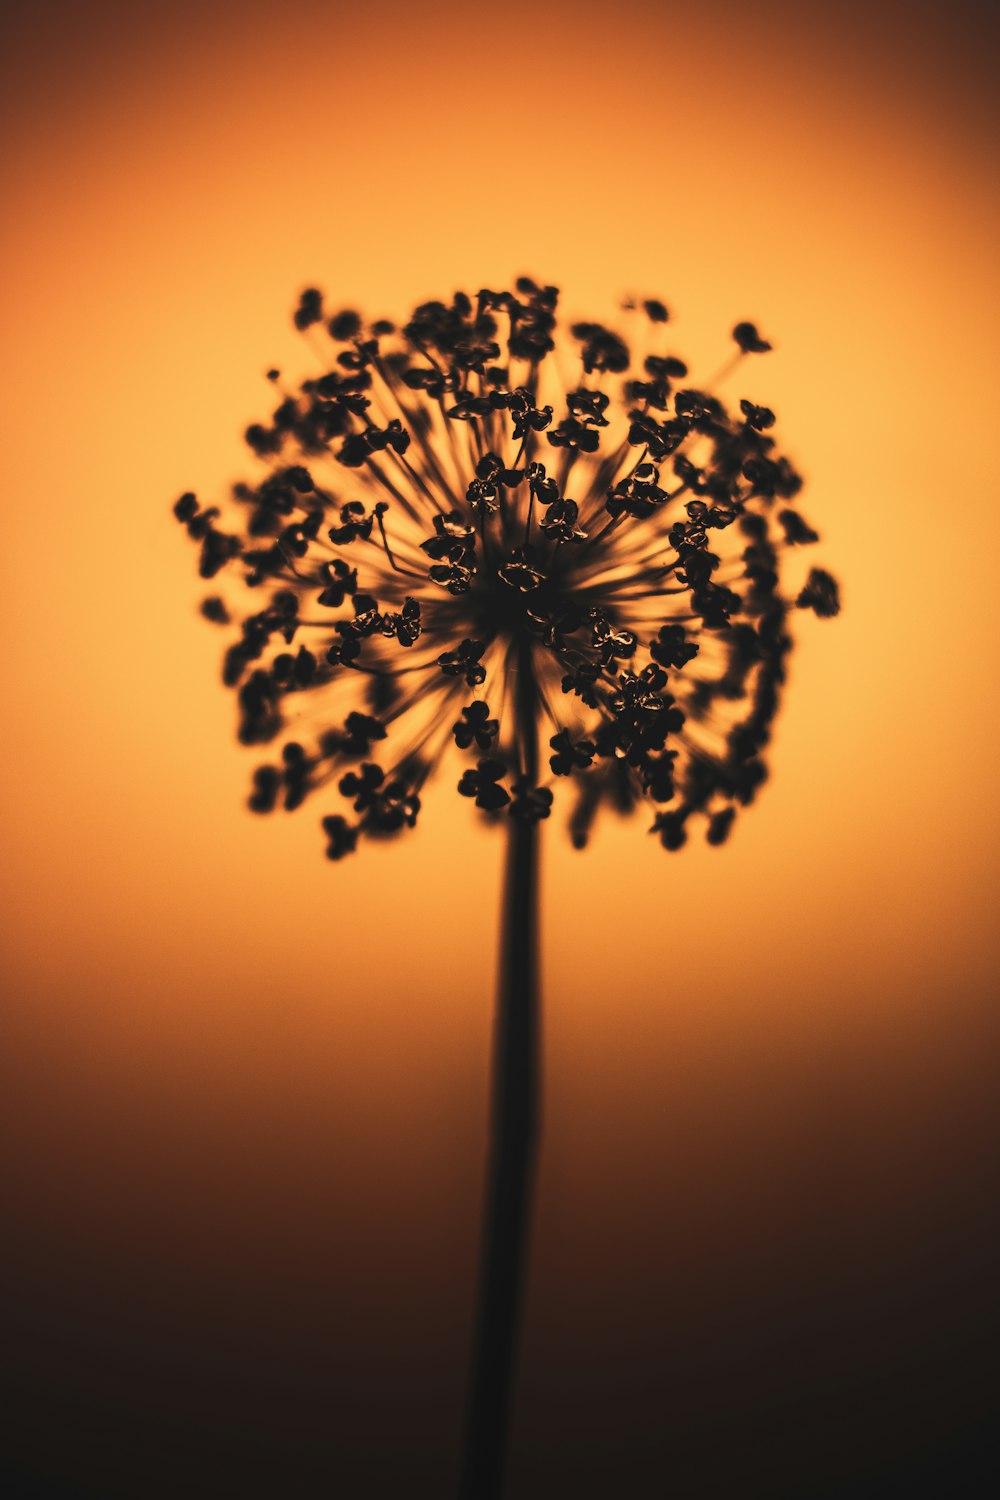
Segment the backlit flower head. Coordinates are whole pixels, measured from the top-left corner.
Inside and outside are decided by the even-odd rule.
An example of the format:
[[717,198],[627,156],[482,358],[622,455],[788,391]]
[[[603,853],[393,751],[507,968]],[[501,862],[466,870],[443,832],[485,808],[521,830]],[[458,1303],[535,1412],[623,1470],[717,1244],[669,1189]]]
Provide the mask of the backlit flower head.
[[[201,577],[235,576],[231,590],[204,600],[203,615],[236,631],[224,655],[224,682],[237,694],[241,741],[282,748],[255,771],[249,805],[258,814],[322,798],[328,855],[339,860],[364,837],[394,835],[416,823],[423,783],[441,766],[483,814],[539,820],[565,802],[573,841],[581,847],[602,803],[624,812],[645,801],[664,848],[681,848],[693,820],[701,820],[713,845],[726,839],[737,805],[749,804],[766,775],[764,756],[785,675],[791,609],[837,614],[837,584],[817,568],[791,593],[783,577],[790,552],[819,538],[796,507],[801,478],[775,445],[773,411],[744,397],[731,412],[718,396],[694,386],[666,339],[668,309],[656,299],[626,304],[628,330],[585,321],[557,324],[558,289],[521,277],[513,289],[423,303],[402,327],[345,309],[331,314],[315,288],[303,292],[293,318],[318,355],[322,373],[293,388],[268,372],[281,397],[269,420],[248,427],[245,439],[266,473],[234,485],[224,511],[185,493],[173,509],[199,547]],[[739,322],[731,368],[771,348],[751,323]]]

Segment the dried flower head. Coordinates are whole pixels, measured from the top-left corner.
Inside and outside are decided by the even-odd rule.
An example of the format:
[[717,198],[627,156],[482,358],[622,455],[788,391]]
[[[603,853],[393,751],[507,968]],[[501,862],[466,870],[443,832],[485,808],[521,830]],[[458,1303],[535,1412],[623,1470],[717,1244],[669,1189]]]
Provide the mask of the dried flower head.
[[[241,575],[243,605],[215,595],[202,603],[206,619],[239,628],[224,657],[224,682],[238,694],[240,740],[263,745],[294,729],[276,761],[256,769],[249,805],[258,814],[333,791],[343,803],[322,820],[331,859],[353,852],[360,836],[394,835],[417,821],[422,786],[452,744],[470,760],[456,787],[490,817],[548,818],[556,787],[572,786],[569,826],[579,848],[602,802],[624,812],[648,798],[663,847],[679,849],[692,819],[702,818],[713,845],[726,839],[737,805],[750,803],[766,774],[764,759],[790,647],[788,616],[795,605],[827,618],[839,610],[837,586],[830,574],[814,569],[797,594],[782,589],[785,556],[818,537],[795,507],[801,478],[775,447],[773,411],[744,398],[733,414],[716,395],[688,385],[686,364],[661,346],[668,312],[659,300],[625,304],[643,348],[635,355],[624,334],[590,321],[557,327],[557,289],[521,277],[513,289],[422,303],[402,328],[346,310],[328,316],[319,290],[303,291],[293,319],[319,355],[324,372],[293,389],[268,372],[281,397],[270,421],[249,426],[245,441],[268,469],[261,480],[234,484],[226,518],[186,492],[173,509],[200,547],[200,576]],[[771,347],[750,323],[740,322],[730,369]]]

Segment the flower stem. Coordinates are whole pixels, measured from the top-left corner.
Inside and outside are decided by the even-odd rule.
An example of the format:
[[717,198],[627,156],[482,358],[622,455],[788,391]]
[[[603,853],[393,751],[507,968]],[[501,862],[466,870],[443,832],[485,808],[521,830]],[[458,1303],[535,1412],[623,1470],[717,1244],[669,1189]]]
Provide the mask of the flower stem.
[[512,817],[509,822],[496,1023],[490,1153],[481,1260],[476,1330],[459,1494],[462,1500],[497,1500],[502,1493],[508,1439],[540,1115],[538,940],[539,825],[531,819]]

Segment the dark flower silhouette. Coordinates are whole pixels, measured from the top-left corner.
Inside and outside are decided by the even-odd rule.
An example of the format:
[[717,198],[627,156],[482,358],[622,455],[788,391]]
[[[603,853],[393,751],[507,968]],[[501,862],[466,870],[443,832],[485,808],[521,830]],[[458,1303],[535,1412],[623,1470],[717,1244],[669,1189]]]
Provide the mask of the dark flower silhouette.
[[504,762],[491,759],[480,760],[476,769],[466,769],[457,787],[461,795],[474,798],[478,807],[491,811],[497,811],[511,801],[507,791],[499,784],[506,771]]
[[[661,846],[678,851],[699,821],[711,846],[726,841],[738,806],[750,804],[766,777],[765,756],[784,681],[795,607],[829,618],[840,610],[836,580],[817,567],[793,584],[798,549],[819,539],[795,506],[802,481],[774,440],[775,413],[743,394],[734,413],[713,392],[687,384],[688,366],[665,346],[668,307],[654,297],[627,304],[636,337],[588,320],[557,328],[558,290],[522,276],[511,291],[485,290],[419,305],[403,328],[344,309],[328,314],[319,289],[305,289],[292,317],[320,355],[325,373],[286,389],[279,370],[267,371],[281,398],[269,421],[251,424],[245,441],[268,471],[257,483],[237,482],[225,510],[183,493],[173,511],[198,546],[201,577],[234,576],[242,591],[204,599],[204,618],[237,632],[224,653],[223,682],[236,693],[241,741],[269,745],[295,725],[276,762],[256,767],[248,806],[259,815],[337,793],[343,808],[321,818],[330,860],[354,853],[360,839],[393,837],[416,824],[423,784],[453,746],[472,761],[456,781],[459,794],[508,827],[493,1100],[494,1112],[481,1287],[460,1488],[462,1500],[498,1500],[502,1483],[538,1119],[538,826],[568,794],[571,840],[582,847],[602,805],[626,814],[645,803]],[[726,374],[772,347],[750,322],[739,322]]]
[[[788,614],[797,606],[828,618],[840,608],[836,582],[817,568],[792,592],[783,583],[789,552],[818,538],[791,501],[802,483],[772,437],[774,412],[744,396],[732,415],[717,395],[684,385],[688,365],[662,346],[669,312],[656,298],[631,307],[641,347],[594,321],[572,323],[560,358],[578,382],[564,394],[555,362],[557,290],[522,277],[513,289],[423,303],[399,331],[385,319],[369,324],[349,308],[328,315],[318,289],[302,292],[293,320],[322,350],[327,372],[286,390],[276,369],[267,373],[282,395],[270,419],[247,428],[247,445],[269,465],[263,479],[235,485],[225,513],[185,492],[173,509],[199,547],[200,576],[241,575],[244,602],[214,594],[201,605],[206,619],[240,629],[225,655],[224,680],[238,695],[241,740],[254,745],[275,741],[289,722],[315,725],[313,746],[286,745],[281,766],[258,766],[248,805],[260,814],[339,788],[359,818],[323,820],[332,859],[354,850],[358,835],[381,836],[413,825],[423,784],[448,743],[491,758],[463,774],[458,787],[488,813],[550,807],[552,787],[539,785],[537,733],[552,744],[551,773],[577,786],[568,823],[581,846],[601,805],[658,804],[652,827],[668,850],[681,846],[691,819],[704,818],[710,844],[724,841],[737,806],[751,802],[766,774],[764,759],[791,643]],[[735,363],[771,348],[750,322],[734,327]],[[484,696],[470,705],[459,702],[467,688]],[[361,760],[382,740],[379,763]]]
[[468,749],[474,742],[480,750],[488,750],[496,739],[499,729],[498,720],[489,718],[489,709],[486,701],[476,701],[462,709],[462,719],[454,724],[453,731],[456,743],[460,749]]

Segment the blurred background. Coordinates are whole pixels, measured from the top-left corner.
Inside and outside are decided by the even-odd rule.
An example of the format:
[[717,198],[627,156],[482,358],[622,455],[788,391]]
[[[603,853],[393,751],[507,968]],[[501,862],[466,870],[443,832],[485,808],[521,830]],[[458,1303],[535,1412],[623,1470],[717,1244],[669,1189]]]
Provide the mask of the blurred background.
[[511,1464],[510,1495],[698,1499],[988,1495],[995,1364],[996,791],[998,206],[995,23],[986,4],[589,3],[412,6],[40,3],[6,19],[2,71],[3,733],[2,737],[6,1399],[5,1494],[70,1498],[448,1496],[454,1483],[472,1316],[484,1156],[501,848],[442,775],[415,835],[337,866],[324,862],[317,809],[259,823],[244,808],[254,753],[236,745],[231,697],[219,686],[220,637],[198,617],[193,551],[169,510],[183,488],[207,501],[252,466],[239,435],[270,408],[265,369],[310,370],[288,315],[304,284],[377,315],[527,273],[561,284],[567,314],[609,320],[624,292],[665,298],[674,349],[705,379],[746,317],[776,344],[731,390],[777,409],[781,443],[808,478],[802,509],[823,534],[814,558],[843,579],[844,615],[829,624],[802,615],[767,788],[724,847],[667,855],[637,820],[604,823],[582,857],[555,821],[544,832],[545,1130]]

